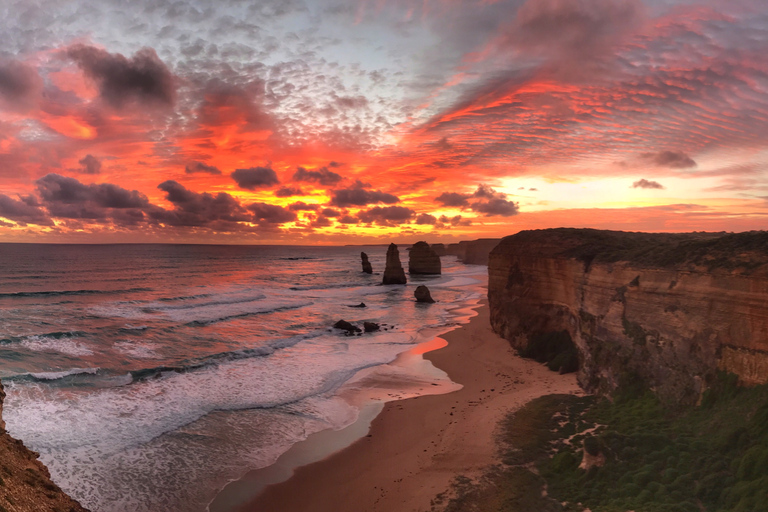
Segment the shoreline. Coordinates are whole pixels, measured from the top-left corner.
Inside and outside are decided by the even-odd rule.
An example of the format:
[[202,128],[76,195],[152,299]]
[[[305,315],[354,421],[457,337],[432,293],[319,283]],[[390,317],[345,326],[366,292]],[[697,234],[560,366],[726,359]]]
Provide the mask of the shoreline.
[[[476,476],[486,467],[497,462],[494,433],[500,420],[509,412],[540,396],[557,393],[580,394],[575,374],[558,375],[539,363],[518,357],[507,341],[494,334],[490,327],[487,299],[483,299],[468,322],[440,336],[448,345],[422,355],[462,388],[441,394],[431,394],[387,402],[372,421],[361,412],[364,428],[370,420],[369,433],[344,448],[332,447],[313,462],[293,468],[293,474],[284,480],[286,468],[282,469],[283,482],[265,481],[257,495],[245,504],[227,509],[239,512],[360,512],[420,512],[430,510],[432,499],[449,489],[452,480],[459,475]],[[338,432],[343,437],[347,429],[360,428],[361,419]],[[314,444],[304,441],[305,449]],[[248,485],[246,478],[238,482]]]

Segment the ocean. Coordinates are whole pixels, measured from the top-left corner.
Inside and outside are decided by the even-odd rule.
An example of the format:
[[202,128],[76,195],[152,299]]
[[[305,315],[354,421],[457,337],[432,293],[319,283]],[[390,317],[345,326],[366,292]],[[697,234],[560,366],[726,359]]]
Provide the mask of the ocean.
[[[398,356],[467,321],[469,309],[485,295],[487,267],[461,264],[453,256],[442,257],[442,276],[409,276],[408,286],[380,285],[386,250],[384,246],[358,247],[150,245],[66,245],[0,244],[0,376],[7,392],[3,414],[9,433],[37,452],[60,487],[94,512],[204,512],[221,488],[252,470],[269,466],[293,445],[324,429],[341,429],[355,422],[365,403],[456,389],[445,374],[427,364],[402,363]],[[384,329],[352,337],[330,327],[341,318],[355,323],[378,322]],[[419,283],[428,285],[437,304],[416,304],[412,294]],[[368,253],[375,275],[361,273],[360,251]],[[378,392],[360,384],[365,376],[367,383],[382,383]],[[401,261],[406,269],[408,252],[400,246]],[[365,308],[349,307],[364,302]]]

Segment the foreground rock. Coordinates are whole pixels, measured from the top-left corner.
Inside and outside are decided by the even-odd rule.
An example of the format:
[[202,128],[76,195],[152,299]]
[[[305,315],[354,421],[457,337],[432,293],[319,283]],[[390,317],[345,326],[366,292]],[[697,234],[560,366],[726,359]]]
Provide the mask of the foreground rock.
[[579,229],[554,229],[522,232],[503,239],[490,255],[488,296],[493,329],[520,350],[548,350],[547,343],[569,341],[578,352],[579,382],[587,391],[609,392],[628,379],[654,388],[662,399],[679,403],[695,403],[720,371],[733,372],[743,384],[768,383],[768,232],[729,234],[715,233],[665,234],[630,233]]
[[416,297],[417,302],[424,303],[433,303],[435,302],[431,296],[430,292],[427,286],[421,285],[416,288],[414,293],[415,299]]
[[365,252],[361,252],[362,268],[363,273],[372,274],[372,267],[367,255]]
[[[88,512],[79,503],[68,496],[51,480],[48,470],[38,459],[38,454],[26,448],[22,442],[13,438],[5,432],[4,424],[0,415],[0,426],[4,427],[0,431],[0,461],[2,468],[0,475],[0,510],[19,512],[63,511],[68,512]],[[2,410],[2,400],[5,394],[0,383],[0,414]]]
[[431,248],[427,242],[420,241],[412,246],[409,255],[409,274],[423,274],[427,275],[436,274],[441,274],[441,263],[440,258],[436,252]]
[[369,332],[374,332],[380,330],[380,325],[377,323],[371,322],[367,322],[367,321],[363,323],[364,328],[364,332],[368,333]]
[[360,328],[342,319],[336,322],[332,327],[343,330],[349,332],[347,333],[352,333],[361,332]]
[[390,284],[406,284],[406,277],[400,261],[398,247],[393,243],[391,243],[387,251],[386,258],[386,265],[383,277],[383,284],[387,285]]

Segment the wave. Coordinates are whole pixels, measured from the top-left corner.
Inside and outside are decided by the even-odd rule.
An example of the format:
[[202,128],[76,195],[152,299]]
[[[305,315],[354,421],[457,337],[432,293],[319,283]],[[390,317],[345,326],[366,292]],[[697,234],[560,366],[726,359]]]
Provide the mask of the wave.
[[158,299],[158,301],[165,302],[192,300],[210,297],[213,294],[207,293],[203,293],[201,294],[184,296],[170,297],[165,297]]
[[0,338],[0,344],[4,344],[21,343],[27,340],[33,339],[38,340],[45,338],[54,340],[74,338],[86,336],[88,333],[81,331],[55,331],[53,332],[40,334],[16,336],[13,336],[5,338]]
[[38,297],[64,296],[73,295],[90,295],[113,294],[118,294],[140,292],[147,292],[154,291],[150,288],[129,288],[131,289],[113,290],[92,290],[88,289],[78,290],[66,290],[44,291],[12,292],[0,293],[0,298],[8,297],[11,298]]
[[308,302],[299,304],[278,306],[255,311],[251,311],[226,315],[214,318],[202,320],[194,320],[187,323],[188,326],[206,326],[217,323],[236,319],[265,314],[302,308],[313,304],[313,302]]
[[25,374],[36,380],[43,381],[50,381],[62,379],[70,376],[87,374],[88,375],[94,375],[99,372],[99,368],[71,368],[73,369],[54,372],[32,372]]
[[[224,299],[202,302],[198,302],[190,304],[186,304],[169,306],[155,306],[151,308],[160,311],[167,311],[193,309],[212,306],[240,304],[259,301],[266,298],[266,296],[262,294],[252,296],[240,297],[229,299]],[[206,297],[212,294],[203,294],[198,297]],[[187,300],[185,299],[169,299],[166,301],[177,300]],[[195,296],[190,296],[189,299],[195,298]]]
[[354,282],[350,282],[346,283],[327,284],[317,285],[295,286],[289,287],[289,290],[296,291],[309,291],[326,289],[330,289],[353,288],[358,287],[366,283]]

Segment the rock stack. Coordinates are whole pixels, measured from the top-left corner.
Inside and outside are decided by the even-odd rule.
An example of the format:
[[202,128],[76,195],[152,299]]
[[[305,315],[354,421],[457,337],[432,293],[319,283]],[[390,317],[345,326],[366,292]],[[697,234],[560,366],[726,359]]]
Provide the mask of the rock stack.
[[372,274],[372,267],[370,263],[367,255],[365,252],[361,252],[362,268],[363,273]]
[[421,285],[416,288],[414,295],[415,299],[416,297],[417,302],[424,303],[433,303],[435,302],[431,295],[429,290],[427,286]]
[[391,243],[387,251],[386,260],[386,265],[383,277],[383,284],[406,284],[407,280],[400,261],[398,247],[393,243]]
[[441,274],[441,263],[440,258],[434,250],[425,241],[419,241],[411,247],[409,258],[409,274]]

